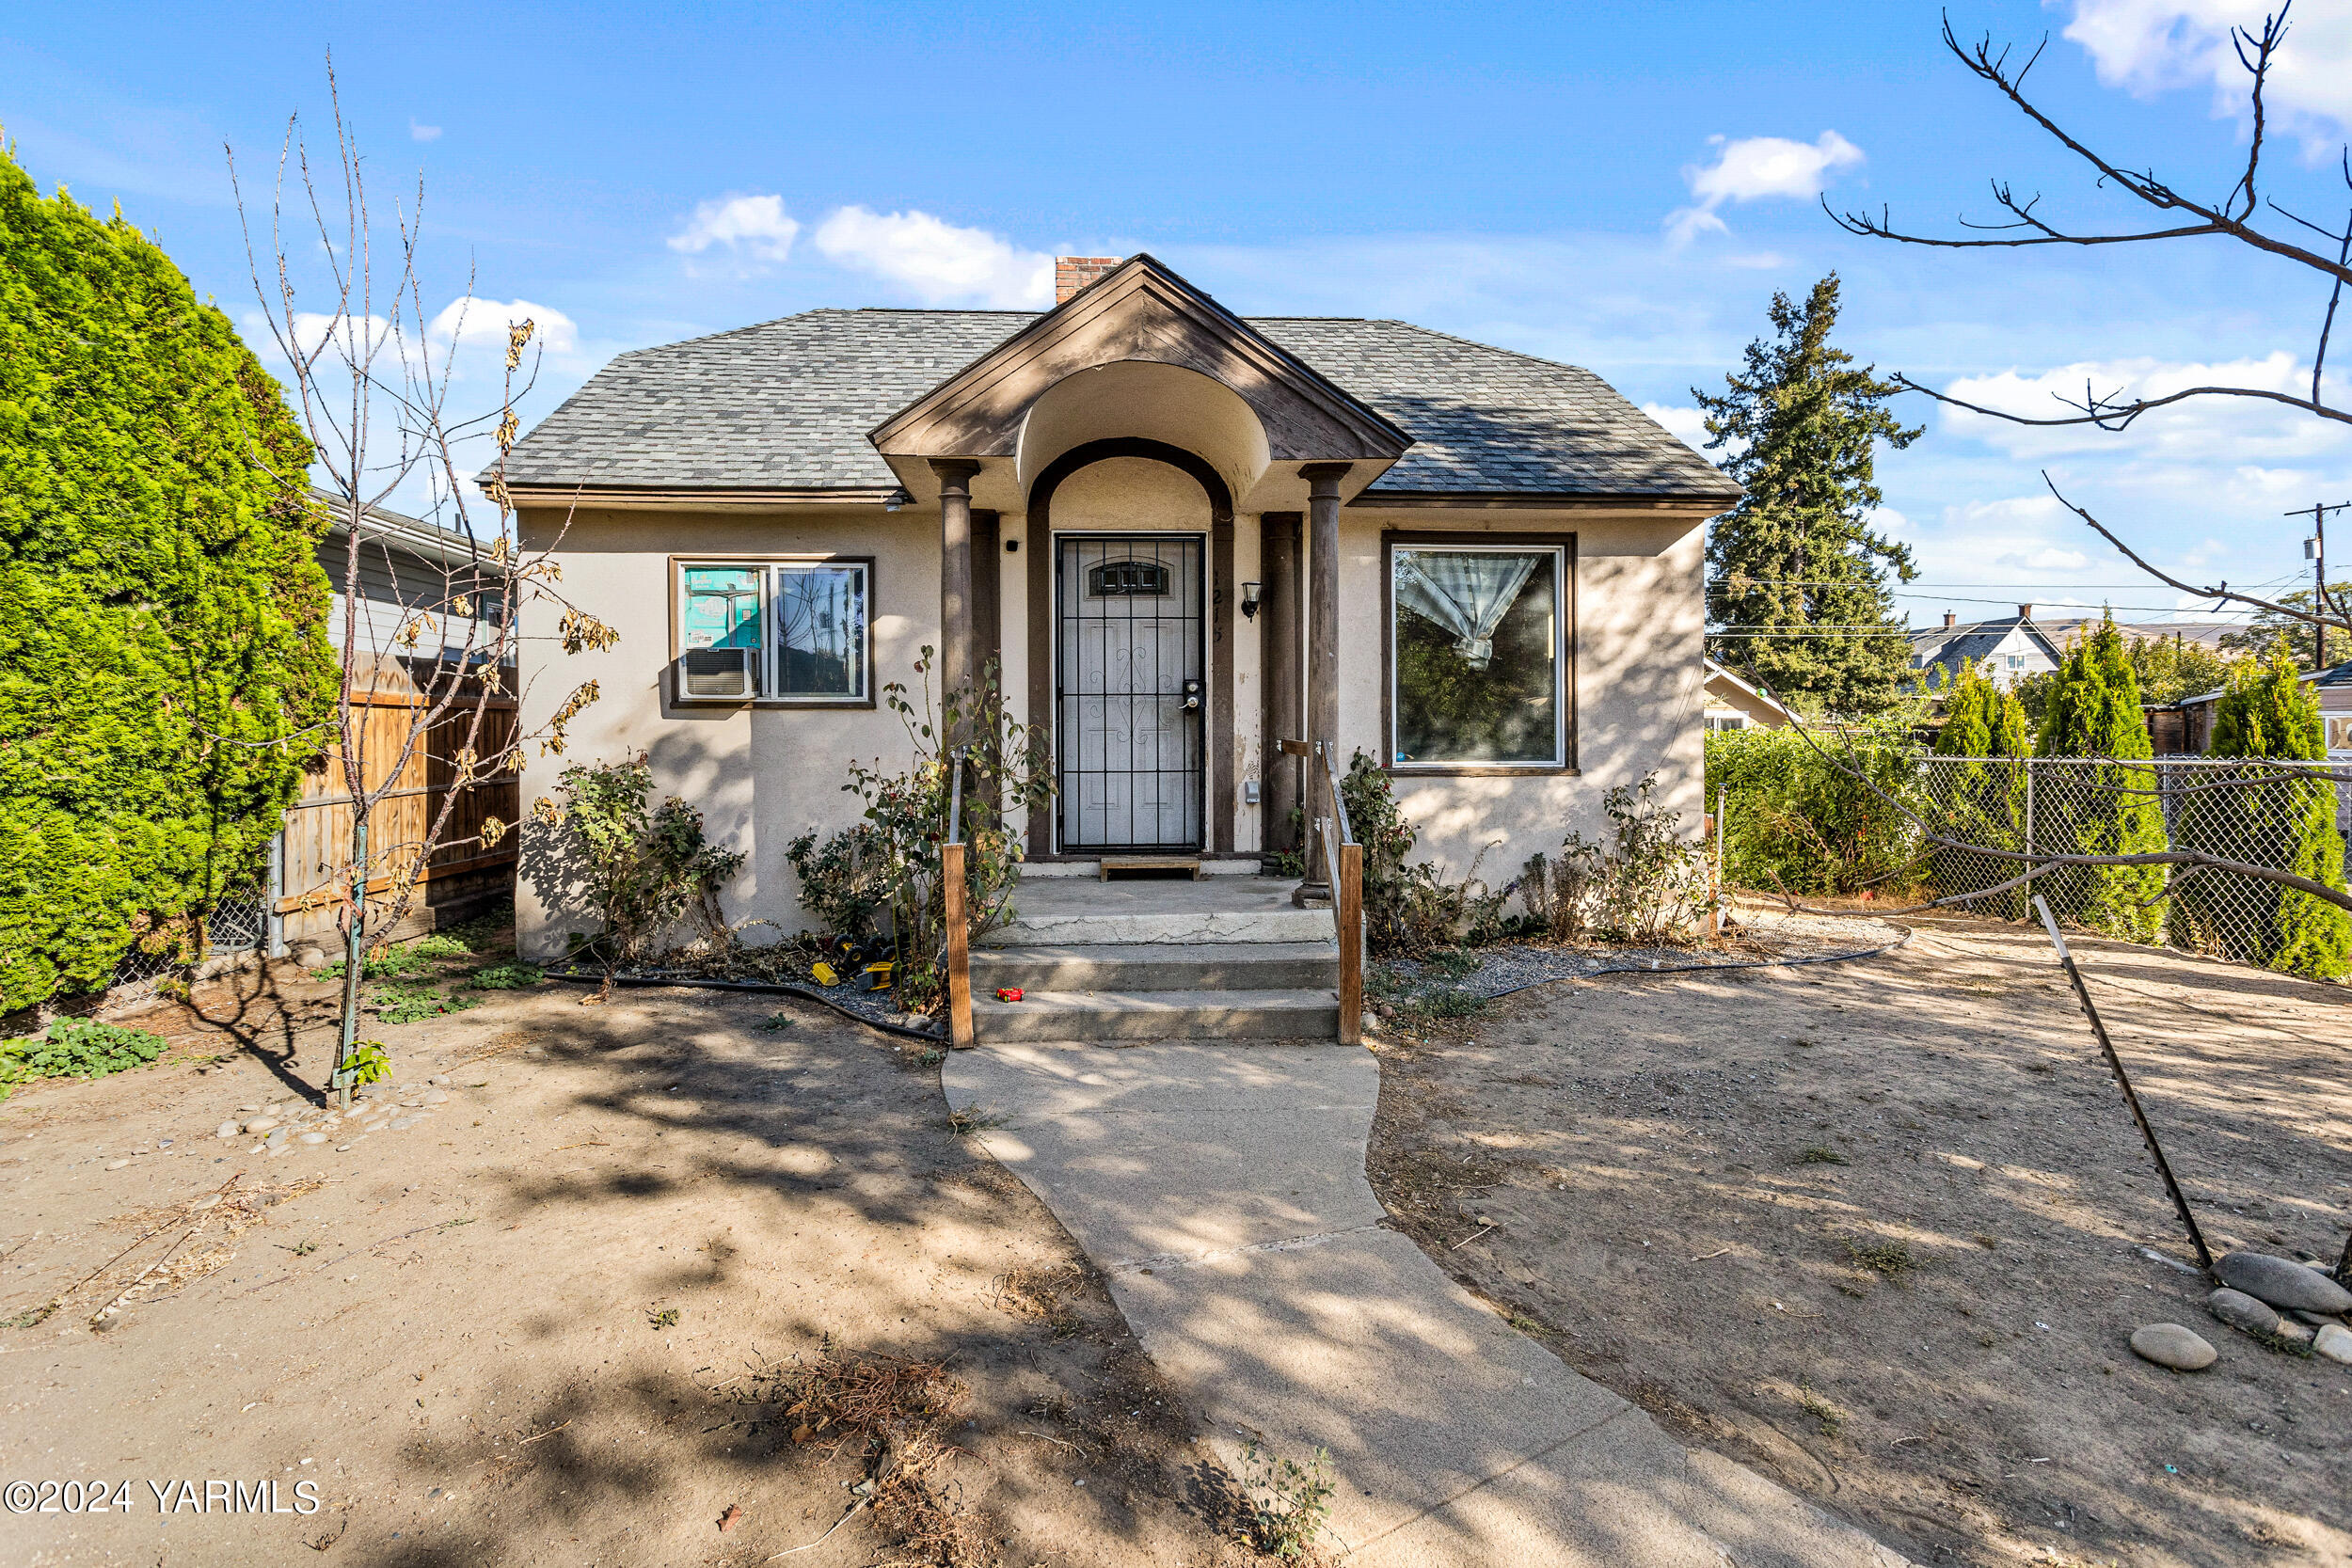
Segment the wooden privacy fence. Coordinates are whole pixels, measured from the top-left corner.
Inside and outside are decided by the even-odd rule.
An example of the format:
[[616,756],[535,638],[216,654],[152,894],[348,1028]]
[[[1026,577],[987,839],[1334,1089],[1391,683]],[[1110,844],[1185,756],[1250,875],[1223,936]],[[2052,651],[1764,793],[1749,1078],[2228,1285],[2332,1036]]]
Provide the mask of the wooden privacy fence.
[[[389,775],[424,698],[410,690],[380,688],[354,697],[366,789],[391,783],[371,818],[371,897],[386,893],[413,863],[423,838],[455,784],[455,755],[466,744],[476,704],[471,693],[462,693],[421,738],[395,780]],[[354,808],[339,748],[330,750],[322,768],[305,776],[302,795],[284,814],[282,886],[275,908],[284,921],[282,941],[289,944],[332,938],[337,932],[335,907],[348,882]],[[444,902],[460,888],[510,878],[516,859],[514,836],[485,849],[479,840],[484,819],[494,816],[512,827],[519,816],[519,780],[503,770],[461,788],[440,847],[431,856],[419,880],[417,906]],[[511,697],[487,698],[473,748],[482,758],[496,758],[506,751],[516,730],[516,704]]]

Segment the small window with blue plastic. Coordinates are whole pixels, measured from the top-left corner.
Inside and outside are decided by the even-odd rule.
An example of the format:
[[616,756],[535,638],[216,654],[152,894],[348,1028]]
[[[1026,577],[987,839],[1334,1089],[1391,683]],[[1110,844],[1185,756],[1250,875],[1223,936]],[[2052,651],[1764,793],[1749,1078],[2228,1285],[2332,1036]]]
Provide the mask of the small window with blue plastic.
[[765,698],[783,701],[851,704],[868,701],[870,568],[864,562],[790,562],[743,565],[686,565],[680,573],[681,695],[691,700]]

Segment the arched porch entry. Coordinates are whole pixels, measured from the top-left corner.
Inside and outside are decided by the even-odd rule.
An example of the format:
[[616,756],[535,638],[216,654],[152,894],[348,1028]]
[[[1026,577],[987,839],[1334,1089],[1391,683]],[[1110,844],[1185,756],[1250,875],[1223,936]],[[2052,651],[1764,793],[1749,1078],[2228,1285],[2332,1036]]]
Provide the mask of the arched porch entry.
[[[1218,467],[1189,449],[1145,436],[1089,440],[1055,457],[1027,489],[1030,714],[1048,722],[1058,795],[1050,819],[1031,824],[1032,855],[1229,852],[1232,845],[1232,496]],[[1057,493],[1081,499],[1056,527]]]

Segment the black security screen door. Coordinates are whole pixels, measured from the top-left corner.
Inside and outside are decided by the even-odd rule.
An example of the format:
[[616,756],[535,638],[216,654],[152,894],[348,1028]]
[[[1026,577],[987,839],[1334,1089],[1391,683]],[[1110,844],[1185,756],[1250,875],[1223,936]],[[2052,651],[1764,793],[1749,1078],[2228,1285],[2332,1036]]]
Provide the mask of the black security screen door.
[[1060,834],[1063,850],[1197,850],[1201,845],[1203,766],[1203,636],[1200,538],[1119,535],[1060,537],[1057,562],[1059,621],[1057,694]]

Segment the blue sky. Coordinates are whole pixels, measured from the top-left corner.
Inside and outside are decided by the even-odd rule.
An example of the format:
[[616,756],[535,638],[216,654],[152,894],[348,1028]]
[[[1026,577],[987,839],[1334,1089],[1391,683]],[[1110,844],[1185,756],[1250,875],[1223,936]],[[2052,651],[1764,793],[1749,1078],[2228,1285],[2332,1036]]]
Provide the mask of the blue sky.
[[[1591,367],[1686,430],[1693,384],[1718,386],[1779,289],[1798,293],[1833,267],[1846,279],[1843,344],[1885,370],[2038,408],[2055,388],[2209,378],[2305,383],[2324,292],[2313,276],[2216,243],[2060,252],[1931,253],[1840,234],[1813,199],[1871,205],[1931,230],[1989,210],[1985,181],[1998,174],[2087,225],[2137,218],[1943,53],[1930,4],[1042,7],[831,6],[240,7],[194,3],[139,8],[32,4],[0,21],[0,122],[35,179],[137,221],[241,321],[256,311],[221,148],[264,177],[291,113],[324,144],[327,50],[382,201],[423,179],[426,313],[475,288],[485,326],[520,301],[548,329],[535,416],[615,352],[826,305],[1025,304],[1052,254],[1153,252],[1241,312],[1387,315]],[[2041,468],[2170,564],[2244,583],[2297,579],[2302,529],[2285,508],[2352,499],[2352,438],[2304,418],[2215,406],[2149,422],[2129,436],[2031,435],[1906,401],[1928,436],[1881,463],[1892,531],[1921,555],[1913,618],[2081,601],[2137,618],[2173,606],[2046,499]],[[2048,46],[2032,83],[2060,118],[2119,158],[2201,193],[2226,190],[2244,153],[2224,29],[2261,11],[2241,0],[1957,0],[1957,27]],[[2352,198],[2332,165],[2352,119],[2352,0],[2301,0],[2278,86],[2270,190],[2283,203],[2333,222]],[[491,344],[470,344],[463,397],[485,396]]]

